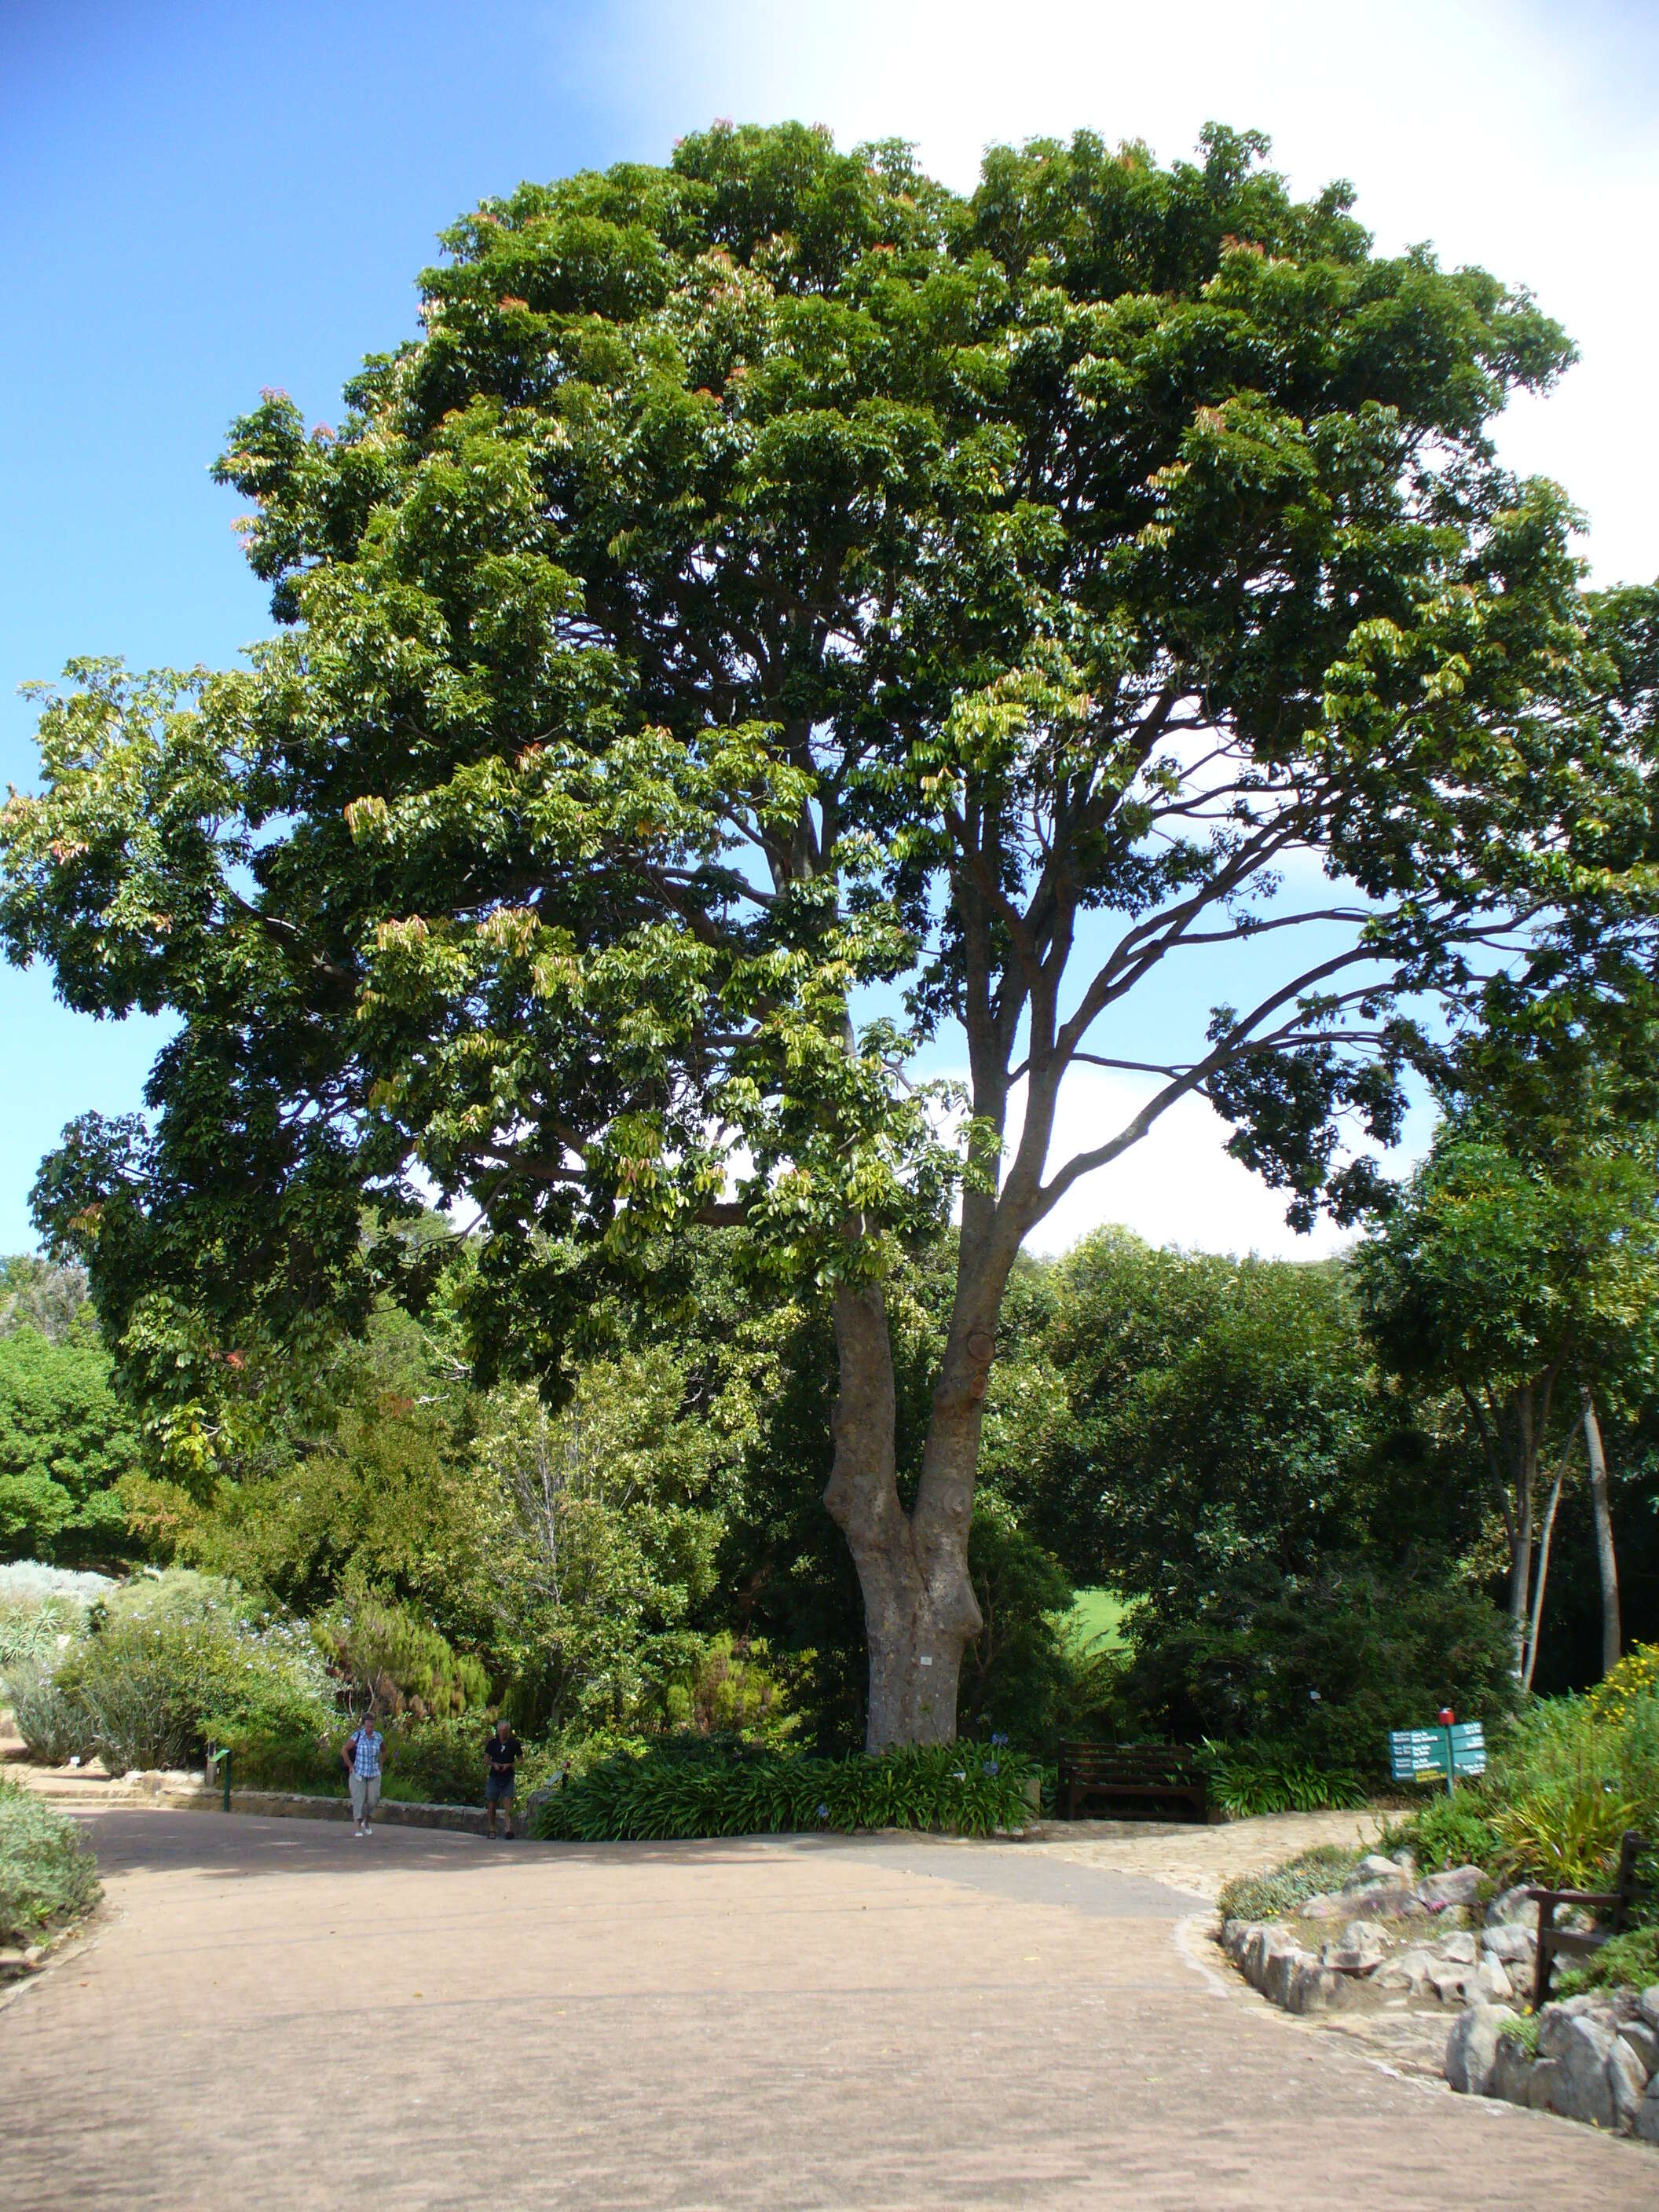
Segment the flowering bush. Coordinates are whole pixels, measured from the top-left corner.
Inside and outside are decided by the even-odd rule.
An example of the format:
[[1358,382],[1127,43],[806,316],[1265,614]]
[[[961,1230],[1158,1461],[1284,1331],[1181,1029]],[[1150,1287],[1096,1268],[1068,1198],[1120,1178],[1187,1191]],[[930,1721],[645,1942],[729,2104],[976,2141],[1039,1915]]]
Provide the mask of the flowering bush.
[[1634,1645],[1586,1697],[1583,1703],[1590,1717],[1600,1725],[1621,1728],[1634,1717],[1638,1700],[1659,1695],[1659,1643]]
[[14,1702],[20,1731],[34,1755],[59,1759],[76,1751],[98,1755],[111,1772],[199,1762],[210,1745],[242,1735],[320,1735],[331,1723],[332,1706],[320,1657],[305,1626],[254,1614],[234,1585],[176,1571],[124,1585],[91,1609],[84,1633],[73,1640],[50,1675],[37,1675]]

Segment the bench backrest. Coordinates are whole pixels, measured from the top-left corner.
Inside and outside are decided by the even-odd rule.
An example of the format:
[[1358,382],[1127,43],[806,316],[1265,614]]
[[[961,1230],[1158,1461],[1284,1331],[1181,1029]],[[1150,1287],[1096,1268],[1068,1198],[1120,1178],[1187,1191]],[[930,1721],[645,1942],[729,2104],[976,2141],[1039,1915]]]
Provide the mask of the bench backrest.
[[1061,1743],[1058,1759],[1062,1772],[1083,1780],[1129,1781],[1133,1780],[1194,1782],[1203,1778],[1203,1771],[1188,1750],[1154,1746],[1111,1746]]

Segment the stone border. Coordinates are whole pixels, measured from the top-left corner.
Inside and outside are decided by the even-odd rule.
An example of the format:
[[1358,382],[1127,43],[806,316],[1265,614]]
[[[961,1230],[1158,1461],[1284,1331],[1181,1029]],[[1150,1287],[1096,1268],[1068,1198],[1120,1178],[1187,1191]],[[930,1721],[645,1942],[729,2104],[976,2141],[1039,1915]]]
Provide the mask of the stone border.
[[[283,1817],[343,1822],[350,1819],[349,1798],[306,1793],[232,1788],[230,1814],[262,1817]],[[393,1800],[382,1796],[373,1815],[376,1825],[482,1833],[487,1832],[487,1816],[483,1808],[415,1801]],[[136,1802],[161,1809],[224,1814],[223,1795],[221,1790],[204,1786],[188,1791],[174,1789],[158,1790]]]
[[1454,2091],[1493,2098],[1659,2144],[1659,1988],[1658,1984],[1642,1991],[1589,1991],[1544,2007],[1536,2016],[1536,2051],[1518,2036],[1504,2033],[1508,2023],[1522,2024],[1509,2007],[1473,2004],[1454,2026],[1448,2044],[1443,2071]]

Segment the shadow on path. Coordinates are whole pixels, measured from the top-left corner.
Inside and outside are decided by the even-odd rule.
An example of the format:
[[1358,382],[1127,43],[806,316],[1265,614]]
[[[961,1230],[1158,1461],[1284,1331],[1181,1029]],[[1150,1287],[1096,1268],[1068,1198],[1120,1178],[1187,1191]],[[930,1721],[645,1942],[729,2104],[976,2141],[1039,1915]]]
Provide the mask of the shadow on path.
[[360,1840],[344,1823],[198,1812],[179,1814],[111,1808],[76,1814],[107,1877],[142,1872],[192,1872],[211,1879],[236,1880],[273,1875],[337,1875],[357,1867],[380,1874],[524,1865],[685,1870],[738,1867],[784,1855],[811,1861],[861,1861],[885,1872],[964,1887],[1024,1904],[1058,1906],[1093,1917],[1177,1919],[1203,1905],[1200,1897],[1141,1876],[1063,1861],[1024,1844],[884,1833],[859,1837],[787,1834],[691,1841],[597,1844],[541,1843],[520,1837],[511,1842],[454,1831],[380,1826]]

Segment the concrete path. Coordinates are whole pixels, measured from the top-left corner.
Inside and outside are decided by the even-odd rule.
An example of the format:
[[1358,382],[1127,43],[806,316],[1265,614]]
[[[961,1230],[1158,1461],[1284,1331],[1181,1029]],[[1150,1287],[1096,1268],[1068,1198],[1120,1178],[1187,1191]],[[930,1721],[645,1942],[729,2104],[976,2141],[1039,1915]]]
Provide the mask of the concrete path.
[[512,2208],[956,2207],[1313,2208],[1549,2208],[1549,2212],[1654,2212],[1659,2160],[1639,2146],[1390,2075],[1341,2041],[1291,2021],[1192,1962],[1178,1926],[1195,1899],[1150,1879],[1035,1845],[794,1839],[668,1846],[506,1846],[436,1832],[380,1831],[367,1842],[324,1825],[116,1809],[90,1817],[111,1901],[88,1947],[55,1966],[0,2015],[0,2203],[20,2212],[450,2208],[482,2199]]

